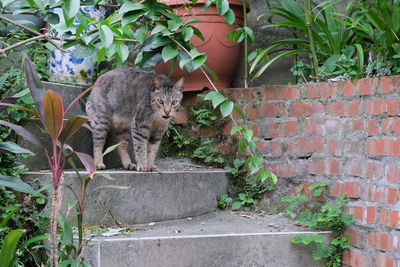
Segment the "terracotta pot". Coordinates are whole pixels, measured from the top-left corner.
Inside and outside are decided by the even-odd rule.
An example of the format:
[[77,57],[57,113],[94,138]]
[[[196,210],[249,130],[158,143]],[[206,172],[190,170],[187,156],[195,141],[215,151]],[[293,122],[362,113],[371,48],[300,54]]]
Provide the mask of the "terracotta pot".
[[[207,66],[216,72],[219,78],[219,83],[216,85],[218,89],[229,88],[238,65],[241,53],[241,45],[234,45],[232,41],[226,40],[227,34],[238,27],[243,26],[243,6],[241,0],[229,0],[231,9],[234,11],[236,18],[234,25],[228,26],[225,22],[223,17],[219,16],[216,6],[209,7],[204,13],[200,13],[206,0],[200,0],[188,10],[182,6],[188,1],[180,0],[167,0],[166,3],[177,10],[174,12],[185,21],[193,17],[203,21],[191,24],[200,30],[205,38],[204,42],[196,36],[192,37],[191,42],[196,46],[198,51],[206,53],[208,57],[205,63]],[[197,91],[206,88],[212,89],[211,84],[199,69],[189,74],[182,70],[177,66],[170,80],[175,82],[181,77],[185,77],[185,91]],[[155,67],[156,72],[162,74],[169,74],[171,63],[166,63],[162,62]]]

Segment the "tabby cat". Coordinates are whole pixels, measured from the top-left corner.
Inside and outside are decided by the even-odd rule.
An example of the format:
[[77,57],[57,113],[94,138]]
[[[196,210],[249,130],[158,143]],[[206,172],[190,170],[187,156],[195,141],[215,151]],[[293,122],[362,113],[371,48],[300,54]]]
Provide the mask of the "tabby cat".
[[[113,132],[117,136],[117,140],[120,144],[117,151],[125,169],[135,169],[139,171],[152,171],[157,170],[155,163],[156,155],[160,145],[161,139],[177,109],[182,99],[183,78],[174,84],[165,76],[151,73],[135,68],[130,67],[111,70],[98,78],[86,104],[86,111],[90,119],[92,130],[94,158],[97,169],[106,169],[103,160],[103,150],[108,133]],[[127,150],[130,136],[132,136],[136,165],[132,162]]]

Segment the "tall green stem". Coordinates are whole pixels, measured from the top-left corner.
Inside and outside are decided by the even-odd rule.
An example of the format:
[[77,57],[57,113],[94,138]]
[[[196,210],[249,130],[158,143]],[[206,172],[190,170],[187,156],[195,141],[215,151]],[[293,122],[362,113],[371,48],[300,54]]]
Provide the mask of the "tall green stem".
[[318,81],[318,74],[317,76],[318,68],[318,62],[314,40],[314,38],[312,32],[312,28],[311,9],[311,0],[304,0],[304,8],[306,25],[307,25],[309,41],[310,45],[310,49],[312,53],[312,62],[314,74]]
[[[247,88],[248,86],[248,37],[245,31],[244,38],[244,87]],[[243,0],[243,16],[244,20],[243,23],[244,25],[242,26],[246,27],[248,26],[247,11],[247,1],[245,0]]]

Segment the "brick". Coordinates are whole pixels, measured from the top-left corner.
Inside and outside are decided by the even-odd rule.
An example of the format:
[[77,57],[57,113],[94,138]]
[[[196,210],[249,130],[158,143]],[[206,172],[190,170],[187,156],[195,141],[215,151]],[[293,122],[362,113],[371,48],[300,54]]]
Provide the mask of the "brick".
[[327,143],[327,149],[328,153],[336,156],[340,156],[342,154],[340,149],[340,145],[338,141],[334,140],[328,140]]
[[345,109],[344,112],[346,116],[356,116],[360,114],[361,101],[359,100],[353,100],[353,101],[346,103]]
[[400,181],[400,167],[396,165],[394,165],[390,164],[386,166],[385,177],[386,175],[386,181],[389,183],[399,183]]
[[346,249],[344,252],[343,259],[343,263],[349,266],[354,267],[370,267],[371,261],[372,260],[370,256],[366,253],[358,249],[352,248],[350,249]]
[[384,251],[397,252],[398,250],[398,240],[396,237],[384,232],[372,232],[368,234],[367,239],[368,245],[372,248],[378,249]]
[[376,213],[377,215],[377,210],[375,206],[367,206],[367,218],[366,222],[369,223],[376,223],[377,218]]
[[266,100],[288,100],[297,99],[300,97],[299,86],[287,85],[266,85],[268,86],[261,87],[261,89],[263,93],[263,99]]
[[385,114],[393,116],[398,114],[398,103],[399,105],[398,99],[393,98],[393,99],[388,98],[390,99],[376,98],[378,99],[374,99],[366,101],[366,113],[372,115],[378,115]]
[[335,159],[331,159],[333,160],[329,160],[329,163],[328,168],[326,172],[326,175],[339,175],[341,170],[341,165],[339,161]]
[[353,209],[353,216],[354,220],[363,221],[363,207],[361,206],[354,206]]
[[324,174],[325,168],[325,164],[324,160],[320,159],[313,159],[315,160],[310,160],[308,161],[308,165],[307,170],[309,174]]
[[347,81],[343,82],[342,88],[342,92],[343,96],[350,96],[354,95],[355,88],[354,84],[350,81]]
[[398,118],[386,118],[388,119],[383,119],[381,124],[382,132],[383,134],[388,135],[393,135],[400,136],[400,119]]
[[315,103],[293,103],[290,108],[289,116],[292,117],[306,116],[310,116],[314,114],[322,114],[324,111],[324,107],[321,103],[317,102],[313,102]]
[[353,176],[362,177],[363,175],[363,171],[362,166],[363,168],[363,164],[362,160],[356,159],[355,159],[348,162],[345,170],[345,174]]
[[378,123],[376,119],[371,119],[366,121],[367,126],[366,129],[367,127],[367,132],[369,136],[373,136],[378,134],[379,128]]
[[292,161],[290,162],[274,163],[266,166],[268,170],[269,170],[278,176],[283,177],[293,177],[306,174],[305,173],[305,166],[304,162],[300,161]]
[[324,127],[327,135],[328,134],[336,134],[340,133],[340,120],[330,119],[325,122]]
[[383,172],[383,168],[382,163],[374,161],[368,161],[367,164],[366,177],[372,179],[376,180],[381,178]]
[[400,229],[400,211],[396,210],[392,210],[388,211],[388,212],[386,224],[391,227],[396,227],[394,228]]
[[177,112],[175,116],[175,124],[186,124],[187,122],[187,117],[186,112],[185,110],[181,110]]
[[377,78],[364,78],[358,80],[356,86],[357,84],[358,93],[360,96],[365,95],[374,95],[376,92],[379,79]]
[[344,193],[347,197],[352,198],[360,198],[360,183],[358,182],[345,182],[344,185]]
[[380,84],[382,89],[382,93],[384,94],[388,94],[394,92],[395,90],[395,89],[392,82],[392,77],[380,77]]
[[380,139],[368,139],[366,142],[366,154],[373,155],[385,155],[385,144],[386,140]]
[[284,146],[282,142],[272,141],[257,141],[256,143],[256,147],[261,156],[268,158],[274,158],[281,157],[283,154],[283,146]]
[[282,125],[283,130],[281,131],[283,132],[281,136],[289,137],[290,136],[295,136],[297,133],[297,121],[290,121],[286,122],[283,122]]
[[323,130],[320,123],[317,120],[308,118],[309,119],[305,119],[302,124],[302,133],[310,135],[323,135]]
[[365,188],[363,198],[364,199],[368,201],[375,202],[383,203],[384,201],[384,188],[373,185],[367,185]]
[[307,84],[306,89],[307,94],[307,98],[329,98],[335,95],[337,91],[337,84],[327,83],[328,82],[325,82],[321,83],[315,83]]
[[243,88],[244,101],[247,102],[259,102],[263,100],[263,97],[262,92],[260,88]]
[[263,111],[261,117],[283,117],[284,115],[285,109],[286,111],[285,104],[283,103],[264,103],[262,107],[263,109]]
[[342,184],[338,182],[336,182],[331,188],[330,194],[331,196],[335,196],[336,197],[341,195],[341,186]]
[[343,101],[337,101],[335,102],[331,102],[327,104],[326,108],[326,112],[329,114],[336,116],[344,116],[345,114],[345,102]]
[[386,188],[385,193],[385,202],[389,204],[396,204],[398,200],[398,189],[396,188]]
[[346,233],[350,245],[355,247],[362,248],[364,247],[365,240],[366,238],[366,234],[363,232],[359,231],[355,229],[350,228],[348,229],[347,229]]
[[387,254],[381,253],[376,253],[375,256],[375,266],[378,267],[395,267],[395,259],[386,255]]
[[315,137],[308,137],[306,138],[300,138],[289,141],[291,143],[288,147],[288,152],[295,153],[305,153],[320,152],[324,152],[324,140],[323,138]]

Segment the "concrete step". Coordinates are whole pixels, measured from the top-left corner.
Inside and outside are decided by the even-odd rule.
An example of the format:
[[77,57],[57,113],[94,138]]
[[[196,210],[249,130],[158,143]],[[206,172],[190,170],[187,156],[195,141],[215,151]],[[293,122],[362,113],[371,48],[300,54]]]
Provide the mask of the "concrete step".
[[[217,206],[216,196],[228,192],[228,178],[224,171],[219,169],[198,168],[186,160],[174,160],[164,159],[157,164],[161,168],[160,172],[145,173],[141,172],[120,170],[100,171],[88,185],[86,208],[84,216],[85,224],[110,226],[120,224],[132,224],[161,221],[202,215],[216,210]],[[23,175],[23,180],[30,181],[37,179],[44,185],[49,183],[51,176],[48,170],[40,172],[28,172]],[[80,192],[80,183],[74,171],[66,171],[64,177],[64,183],[73,188],[76,192]],[[62,213],[66,213],[68,200],[75,199],[70,189],[65,189],[63,202]],[[96,187],[105,185],[125,186],[130,189],[122,189],[106,188],[95,190]],[[98,174],[109,174],[114,180],[107,179]],[[69,217],[74,219],[74,212],[70,212]]]
[[[242,216],[225,212],[218,212],[199,217],[160,223],[133,226],[138,230],[129,236],[125,235],[110,237],[96,237],[91,239],[85,252],[86,258],[95,267],[128,267],[132,266],[149,267],[208,267],[217,266],[236,267],[257,266],[278,267],[282,266],[295,267],[302,267],[323,266],[323,262],[313,260],[309,249],[302,246],[291,244],[290,239],[297,234],[317,233],[311,229],[294,226],[290,221],[278,216],[264,216],[253,214]],[[329,238],[329,232],[319,232]]]

